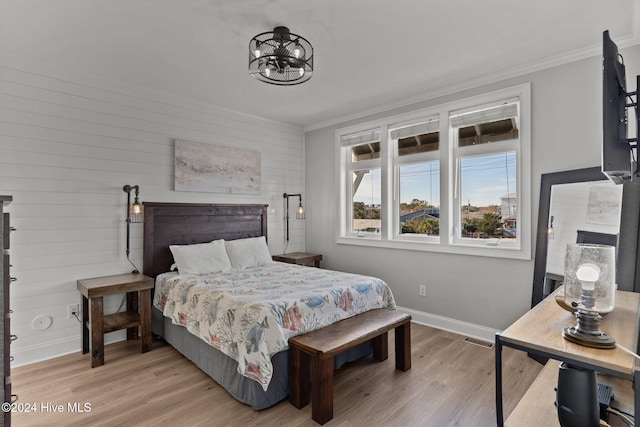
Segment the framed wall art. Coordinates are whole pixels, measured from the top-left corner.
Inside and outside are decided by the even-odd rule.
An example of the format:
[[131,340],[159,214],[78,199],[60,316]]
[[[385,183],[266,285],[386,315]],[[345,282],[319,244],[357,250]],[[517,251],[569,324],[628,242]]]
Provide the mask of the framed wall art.
[[261,152],[233,147],[181,140],[175,140],[174,165],[174,185],[175,191],[186,191],[237,194],[259,194],[261,189]]

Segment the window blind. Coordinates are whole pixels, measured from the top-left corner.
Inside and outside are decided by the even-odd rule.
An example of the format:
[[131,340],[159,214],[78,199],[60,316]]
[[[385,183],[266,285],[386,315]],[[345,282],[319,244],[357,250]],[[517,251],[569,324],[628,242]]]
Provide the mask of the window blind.
[[426,134],[436,132],[439,130],[439,120],[432,120],[428,122],[419,123],[415,124],[394,129],[390,130],[390,135],[391,139],[400,139],[418,135]]
[[372,143],[380,142],[381,137],[381,133],[379,129],[375,130],[371,130],[348,135],[344,135],[341,139],[341,146],[345,147],[354,146]]
[[489,106],[471,111],[454,111],[450,113],[450,123],[452,128],[459,128],[493,122],[506,119],[518,117],[518,102],[505,103],[505,104]]

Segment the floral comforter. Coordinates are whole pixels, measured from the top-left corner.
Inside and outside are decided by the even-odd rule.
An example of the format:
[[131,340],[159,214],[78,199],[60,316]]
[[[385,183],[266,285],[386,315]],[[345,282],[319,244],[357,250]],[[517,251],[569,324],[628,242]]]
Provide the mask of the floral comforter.
[[288,338],[314,330],[365,311],[380,308],[395,308],[395,302],[389,286],[378,278],[276,262],[264,266],[207,275],[179,275],[175,272],[159,275],[156,280],[154,305],[175,323],[184,326],[192,333],[238,362],[238,373],[258,382],[267,390],[273,371],[271,357],[276,353],[288,348]]

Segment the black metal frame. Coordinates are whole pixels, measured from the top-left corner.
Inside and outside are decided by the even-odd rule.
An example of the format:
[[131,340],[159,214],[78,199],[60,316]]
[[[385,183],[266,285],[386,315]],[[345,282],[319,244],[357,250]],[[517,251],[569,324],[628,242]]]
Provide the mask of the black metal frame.
[[130,224],[132,223],[131,212],[131,190],[135,191],[134,204],[141,205],[139,201],[139,185],[130,186],[132,185],[124,185],[123,190],[127,195],[127,203],[126,226],[126,255],[127,259],[135,269],[131,273],[140,273],[137,267],[130,259]]
[[303,83],[312,77],[314,65],[313,47],[307,39],[291,32],[286,26],[278,26],[272,31],[259,34],[251,39],[249,45],[249,73],[257,79],[266,83],[283,86],[295,85]]
[[[640,292],[640,260],[637,256],[640,237],[640,182],[635,181],[623,184],[623,197],[622,201],[619,238],[617,246],[618,250],[616,277],[619,290]],[[531,307],[535,306],[546,296],[545,282],[548,241],[548,229],[552,189],[554,185],[582,182],[606,180],[606,176],[602,173],[600,167],[588,168],[543,174],[541,180],[537,233],[535,255],[534,274]]]
[[502,394],[502,347],[508,347],[523,351],[538,357],[547,359],[549,358],[563,362],[568,362],[572,365],[580,368],[593,370],[604,374],[629,380],[633,382],[634,396],[634,414],[640,414],[640,366],[636,365],[633,375],[627,375],[617,371],[604,367],[583,362],[570,357],[561,356],[526,346],[507,342],[501,340],[501,334],[497,333],[495,337],[495,376],[496,382],[495,386],[496,396],[496,418],[498,427],[503,427],[504,421]]
[[[640,182],[636,181],[624,183],[621,211],[620,230],[617,245],[617,269],[616,276],[619,290],[640,292],[640,258],[638,257],[640,241]],[[545,284],[550,206],[553,185],[602,180],[607,179],[599,167],[588,168],[552,173],[542,175],[540,193],[534,271],[531,307],[535,306],[546,297]],[[497,332],[495,340],[496,404],[497,426],[503,426],[502,377],[502,350],[504,346],[527,352],[534,360],[545,361],[551,359],[568,362],[575,366],[584,368],[633,381],[635,414],[640,414],[640,364],[636,365],[633,375],[626,375],[606,368],[575,360],[570,357],[561,356],[527,346],[502,341],[501,334]],[[640,339],[637,344],[640,348]]]
[[[286,240],[288,243],[289,239],[289,218],[290,220],[289,211],[289,198],[292,197],[298,197],[299,199],[299,208],[302,208],[302,198],[301,193],[297,193],[293,194],[284,193],[282,197],[286,199],[286,217],[285,215],[286,221]],[[298,215],[295,216],[298,218]],[[302,219],[304,218],[300,218],[298,219]]]

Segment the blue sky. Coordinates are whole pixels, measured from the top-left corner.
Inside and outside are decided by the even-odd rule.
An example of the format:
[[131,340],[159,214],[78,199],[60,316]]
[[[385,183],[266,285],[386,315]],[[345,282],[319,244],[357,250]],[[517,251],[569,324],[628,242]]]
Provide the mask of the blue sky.
[[[500,205],[500,197],[510,192],[516,192],[515,168],[516,164],[516,158],[515,153],[475,157],[461,158],[461,199],[465,205],[469,203],[474,206]],[[401,166],[400,179],[401,183],[400,194],[400,202],[409,202],[413,199],[426,200],[439,206],[439,166],[436,162],[411,165],[405,165]],[[366,174],[353,200],[367,204],[380,204],[380,170],[373,170]]]

